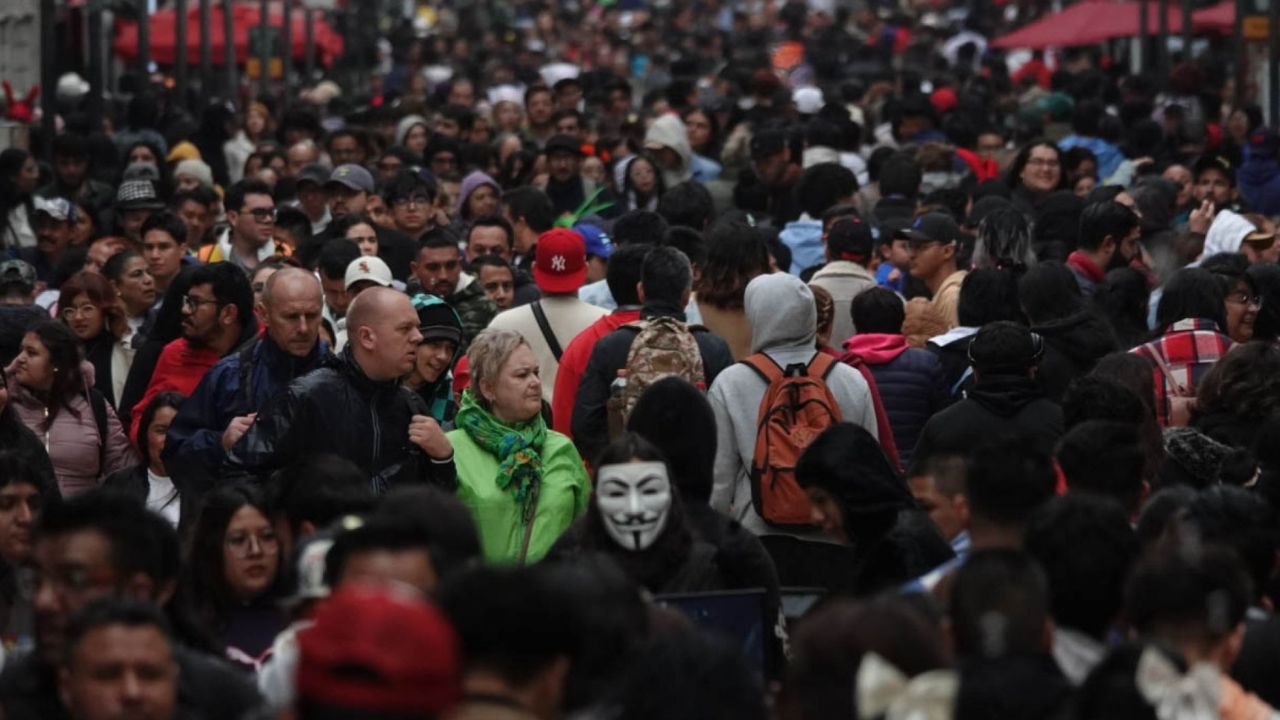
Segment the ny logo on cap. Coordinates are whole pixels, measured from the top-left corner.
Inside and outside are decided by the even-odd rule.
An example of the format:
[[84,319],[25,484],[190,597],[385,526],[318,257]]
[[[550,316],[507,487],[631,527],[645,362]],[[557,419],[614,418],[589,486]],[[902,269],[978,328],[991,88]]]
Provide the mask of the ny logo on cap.
[[551,260],[551,265],[554,270],[560,272],[564,271],[566,268],[566,260],[564,256],[560,255],[554,255]]

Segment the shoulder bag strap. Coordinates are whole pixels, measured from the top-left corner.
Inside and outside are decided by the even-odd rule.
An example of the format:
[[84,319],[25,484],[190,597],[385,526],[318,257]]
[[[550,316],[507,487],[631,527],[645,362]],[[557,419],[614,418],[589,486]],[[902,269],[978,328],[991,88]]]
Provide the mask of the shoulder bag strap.
[[532,489],[533,495],[525,512],[525,525],[522,542],[519,555],[518,565],[525,565],[533,528],[536,520],[536,513],[540,497],[540,492],[541,480],[539,479]]
[[544,338],[558,364],[562,355],[562,348],[551,327],[539,300],[531,303],[531,310]]

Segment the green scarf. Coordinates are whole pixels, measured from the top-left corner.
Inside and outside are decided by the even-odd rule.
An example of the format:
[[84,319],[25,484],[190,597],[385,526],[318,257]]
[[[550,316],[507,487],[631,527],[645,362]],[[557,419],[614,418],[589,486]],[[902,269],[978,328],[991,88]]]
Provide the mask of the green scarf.
[[528,510],[529,501],[536,496],[541,475],[542,461],[540,453],[546,439],[547,427],[540,413],[531,420],[516,427],[503,424],[481,405],[472,390],[468,388],[462,394],[460,407],[455,418],[455,425],[464,430],[474,442],[499,460],[499,470],[496,482],[501,489],[514,491],[516,502]]

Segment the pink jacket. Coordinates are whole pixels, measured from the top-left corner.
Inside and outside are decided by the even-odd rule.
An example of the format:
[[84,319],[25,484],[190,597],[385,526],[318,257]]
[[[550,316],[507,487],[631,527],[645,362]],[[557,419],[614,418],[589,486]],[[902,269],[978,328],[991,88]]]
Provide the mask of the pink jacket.
[[69,498],[97,487],[106,475],[140,462],[138,454],[125,435],[122,425],[110,405],[106,405],[108,435],[103,453],[98,429],[87,393],[94,381],[92,364],[82,361],[81,370],[84,377],[85,392],[74,396],[57,414],[47,431],[42,427],[47,414],[45,406],[31,391],[16,382],[13,363],[7,368],[9,400],[22,422],[42,439],[48,451],[63,498]]

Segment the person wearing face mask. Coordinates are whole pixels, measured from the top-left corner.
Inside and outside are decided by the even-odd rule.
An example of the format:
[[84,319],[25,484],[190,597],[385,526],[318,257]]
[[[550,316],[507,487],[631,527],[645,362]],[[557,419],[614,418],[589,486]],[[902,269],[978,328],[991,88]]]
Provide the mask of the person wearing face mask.
[[687,523],[682,502],[674,487],[667,463],[658,448],[638,434],[626,433],[603,450],[596,464],[593,498],[585,516],[574,523],[557,541],[547,555],[553,559],[582,553],[601,552],[613,558],[632,580],[654,594],[726,590],[727,584],[718,564],[718,549],[696,534]]
[[419,329],[424,339],[418,347],[413,370],[405,381],[405,386],[417,393],[426,404],[432,417],[442,424],[451,422],[457,412],[457,404],[452,392],[452,367],[458,358],[462,331],[461,322],[456,312],[446,303],[437,297],[420,294],[411,299],[419,318]]
[[456,452],[458,495],[473,513],[487,562],[530,564],[541,559],[564,530],[587,510],[591,486],[579,454],[567,437],[548,428],[542,413],[542,392],[538,360],[523,337],[513,330],[490,329],[481,332],[468,348],[472,385],[463,392],[454,430],[446,436]]

